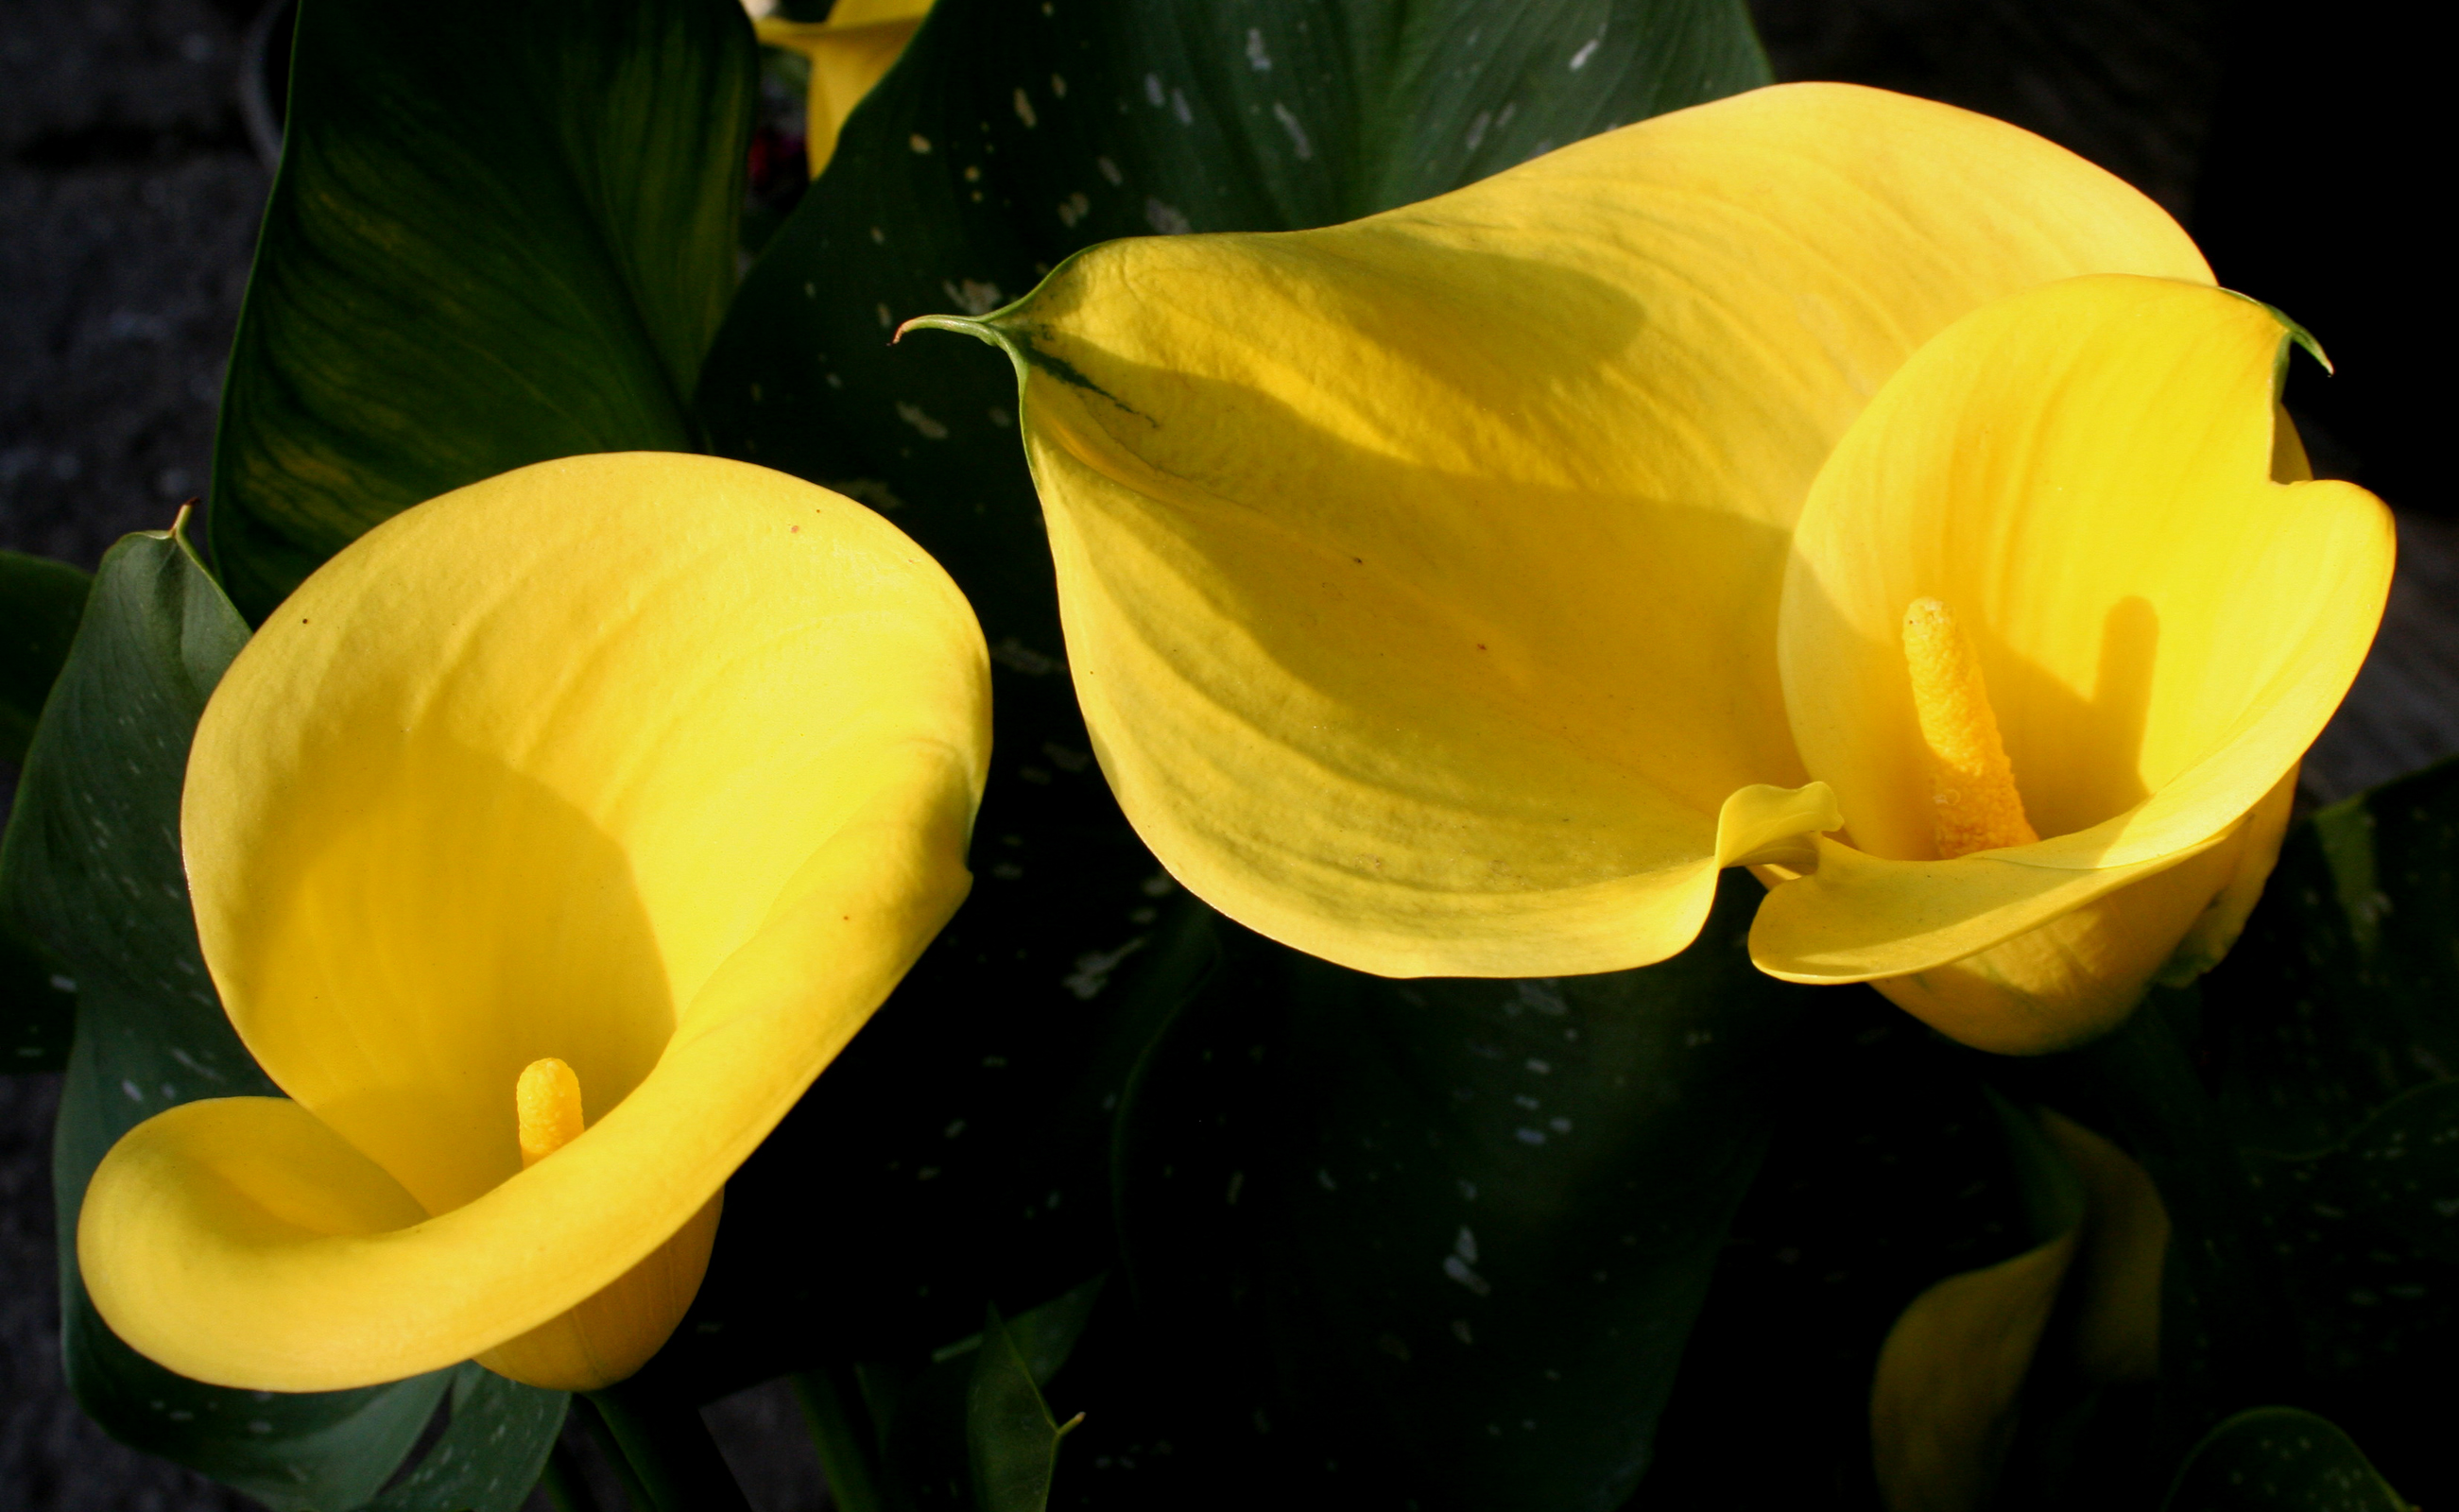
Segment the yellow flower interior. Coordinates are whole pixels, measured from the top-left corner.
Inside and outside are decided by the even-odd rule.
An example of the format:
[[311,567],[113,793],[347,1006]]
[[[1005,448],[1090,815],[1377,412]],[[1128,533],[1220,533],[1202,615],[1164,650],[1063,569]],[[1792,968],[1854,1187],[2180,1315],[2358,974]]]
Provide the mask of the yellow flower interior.
[[1978,653],[1950,608],[1939,598],[1923,597],[1910,602],[1902,619],[1902,642],[1918,722],[1928,753],[1933,808],[1931,821],[1938,852],[1942,859],[2032,843],[2040,838],[2028,822],[1989,700]]
[[551,1056],[535,1060],[522,1071],[515,1088],[518,1143],[524,1170],[555,1152],[581,1133],[584,1124],[581,1093],[578,1077],[566,1062]]

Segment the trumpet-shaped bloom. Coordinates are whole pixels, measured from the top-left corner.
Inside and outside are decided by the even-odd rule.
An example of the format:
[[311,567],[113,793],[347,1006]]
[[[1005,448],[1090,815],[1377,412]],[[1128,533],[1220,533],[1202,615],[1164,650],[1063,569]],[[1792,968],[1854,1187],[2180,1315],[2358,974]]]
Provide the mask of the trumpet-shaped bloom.
[[932,0],[839,0],[824,22],[800,22],[773,15],[759,16],[754,25],[760,42],[801,53],[809,65],[809,79],[806,99],[806,146],[809,175],[816,179],[831,158],[840,131],[852,111],[895,63],[931,8]]
[[[1974,1042],[2027,1048],[2087,1031],[2195,929],[2216,950],[2268,863],[2277,791],[2352,675],[2379,612],[2390,548],[2381,507],[2349,488],[2273,481],[2273,374],[2285,331],[2266,310],[2218,291],[2185,234],[2132,188],[2033,136],[1952,108],[1841,85],[1766,89],[1592,138],[1440,199],[1319,232],[1138,240],[1081,253],[1025,301],[983,320],[928,319],[1001,344],[1019,366],[1028,451],[1050,524],[1072,669],[1104,770],[1141,834],[1189,889],[1258,931],[1342,964],[1384,974],[1536,976],[1627,968],[1665,958],[1695,936],[1721,866],[1754,863],[1778,887],[1754,941],[1763,967],[1818,981],[1925,976],[1904,998]],[[1927,825],[1933,775],[1986,753],[1992,725],[2004,756],[1942,788],[1986,847],[1944,863]],[[1925,668],[1945,766],[1931,761],[1911,683]],[[2049,921],[2097,917],[2102,935],[2021,942]],[[1923,598],[1945,615],[1907,642],[1903,617]],[[2042,840],[1995,824],[2028,804]]]
[[630,453],[541,463],[456,492],[382,524],[310,578],[243,648],[206,707],[188,764],[181,831],[202,951],[234,1026],[287,1099],[238,1098],[184,1104],[134,1128],[101,1162],[79,1219],[78,1260],[103,1317],[137,1349],[183,1375],[227,1386],[306,1392],[389,1380],[472,1357],[535,1385],[590,1389],[628,1376],[665,1339],[700,1284],[726,1180],[893,987],[968,889],[963,857],[989,745],[985,653],[968,605],[934,561],[888,523],[838,495],[755,467],[701,457]]

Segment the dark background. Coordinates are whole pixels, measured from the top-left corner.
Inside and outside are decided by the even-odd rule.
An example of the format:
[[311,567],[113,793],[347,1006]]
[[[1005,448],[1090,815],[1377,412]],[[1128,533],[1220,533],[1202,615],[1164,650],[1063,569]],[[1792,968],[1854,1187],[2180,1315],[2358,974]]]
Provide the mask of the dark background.
[[[2365,481],[2401,510],[2401,567],[2381,640],[2348,704],[2307,760],[2307,797],[2325,802],[2459,749],[2459,537],[2450,488],[2421,460],[2449,427],[2449,379],[2424,356],[2443,326],[2419,187],[2438,180],[2449,128],[2426,124],[2427,38],[2406,39],[2385,4],[2240,0],[1758,0],[1754,9],[1779,78],[1849,78],[1984,110],[2049,136],[2131,180],[2196,230],[2224,282],[2276,304],[2316,332],[2341,371],[2301,371],[2290,393],[2320,472]],[[271,173],[251,138],[240,85],[253,6],[245,0],[0,0],[0,545],[93,566],[121,533],[162,528],[206,479],[217,391]],[[58,1077],[0,1074],[0,1508],[106,1512],[252,1506],[201,1478],[116,1445],[78,1413],[60,1377],[48,1147]],[[730,1397],[710,1415],[761,1512],[825,1504],[790,1396],[774,1385]]]

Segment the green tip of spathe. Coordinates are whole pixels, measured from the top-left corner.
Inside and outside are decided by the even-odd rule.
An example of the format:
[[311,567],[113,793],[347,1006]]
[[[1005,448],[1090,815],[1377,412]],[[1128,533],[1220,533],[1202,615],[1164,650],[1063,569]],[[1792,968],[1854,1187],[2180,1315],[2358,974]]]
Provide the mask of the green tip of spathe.
[[974,318],[940,315],[925,315],[913,318],[897,326],[892,338],[892,345],[900,342],[907,333],[918,328],[944,330],[969,335],[989,345],[1004,347],[1004,344],[995,327],[985,321]]
[[[2307,356],[2322,365],[2322,372],[2334,373],[2340,369],[2331,366],[2331,356],[2322,353],[2322,343],[2314,339],[2314,333],[2295,322],[2280,309],[2280,304],[2262,304],[2262,300],[2255,300],[2255,304],[2261,304],[2289,335],[2289,341],[2303,347]],[[2287,350],[2279,355],[2282,376],[2287,376]],[[2237,295],[2241,300],[2250,300],[2254,295]]]
[[2283,322],[2287,326],[2291,340],[2310,355],[2329,373],[2337,372],[2334,366],[2317,340],[2302,326],[2293,322],[2287,322],[2283,316]]

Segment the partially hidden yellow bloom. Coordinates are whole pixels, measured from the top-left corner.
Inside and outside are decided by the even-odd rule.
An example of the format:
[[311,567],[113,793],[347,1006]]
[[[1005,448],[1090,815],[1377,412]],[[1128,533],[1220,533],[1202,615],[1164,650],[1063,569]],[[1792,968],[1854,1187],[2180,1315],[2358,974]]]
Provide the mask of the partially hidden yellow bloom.
[[286,1097],[189,1102],[137,1125],[105,1156],[85,1197],[76,1243],[84,1278],[105,1320],[138,1351],[180,1374],[223,1386],[307,1392],[386,1381],[471,1358],[537,1386],[595,1389],[633,1373],[671,1333],[702,1279],[726,1180],[881,1001],[966,893],[965,849],[989,747],[987,660],[969,606],[935,563],[891,525],[843,497],[759,468],[704,457],[625,453],[542,463],[452,493],[380,525],[312,576],[248,642],[209,702],[191,752],[180,824],[203,956],[237,1032]]
[[1721,867],[1752,863],[1774,884],[1752,940],[1762,968],[1802,981],[1869,981],[1967,1042],[2014,1051],[2070,1042],[2120,1016],[2182,942],[2196,960],[2224,950],[2270,863],[2297,762],[2353,676],[2378,619],[2392,553],[2386,512],[2353,487],[2310,482],[2273,396],[2288,329],[2264,307],[2217,290],[2192,242],[2160,209],[2106,173],[2023,131],[1948,107],[1845,85],[1763,89],[1591,138],[1438,200],[1315,232],[1131,240],[1079,254],[1025,301],[982,320],[927,319],[1003,345],[1019,366],[1028,452],[1050,526],[1071,667],[1103,768],[1139,832],[1189,889],[1258,932],[1342,964],[1385,975],[1545,976],[1629,968],[1671,956],[1697,934]]
[[760,43],[799,52],[809,63],[806,137],[809,176],[816,179],[832,157],[839,133],[852,111],[894,64],[931,9],[932,0],[838,0],[824,22],[799,22],[768,13],[755,18],[755,32]]

